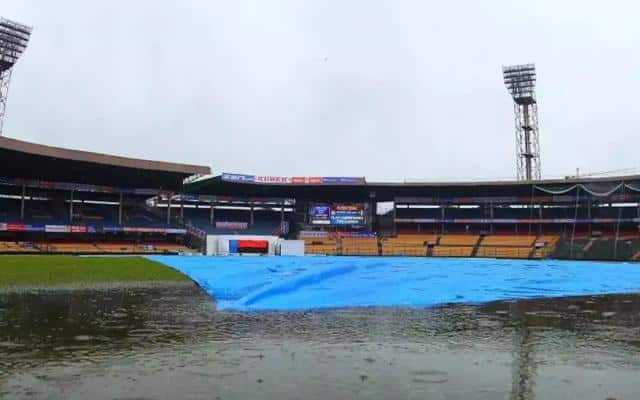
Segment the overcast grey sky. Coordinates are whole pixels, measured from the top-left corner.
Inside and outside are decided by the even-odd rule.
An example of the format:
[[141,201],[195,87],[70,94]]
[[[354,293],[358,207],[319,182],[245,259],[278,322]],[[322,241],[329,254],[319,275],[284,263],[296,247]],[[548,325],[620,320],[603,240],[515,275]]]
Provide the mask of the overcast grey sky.
[[509,178],[515,176],[515,145],[512,103],[502,83],[501,65],[533,62],[537,64],[542,167],[545,178],[570,173],[578,166],[583,172],[639,167],[640,117],[637,95],[640,91],[640,8],[635,1],[433,1],[324,0],[320,1],[220,1],[114,0],[106,2],[79,0],[38,1],[2,0],[1,15],[35,27],[29,48],[14,70],[4,135],[34,142],[135,157],[210,165],[215,172],[241,172],[274,175],[365,176],[370,179],[420,178],[430,180]]

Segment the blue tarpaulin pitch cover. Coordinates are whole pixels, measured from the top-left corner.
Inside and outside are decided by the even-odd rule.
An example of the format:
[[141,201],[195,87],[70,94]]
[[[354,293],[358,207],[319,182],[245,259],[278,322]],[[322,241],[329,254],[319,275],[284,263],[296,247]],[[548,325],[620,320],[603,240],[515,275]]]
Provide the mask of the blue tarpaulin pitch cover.
[[320,309],[333,308],[381,306],[431,306],[447,303],[481,303],[499,300],[639,292],[640,288],[640,264],[573,261],[502,260],[484,259],[373,257],[217,257],[150,256],[148,258],[176,269],[191,278],[213,297],[219,310],[255,311]]

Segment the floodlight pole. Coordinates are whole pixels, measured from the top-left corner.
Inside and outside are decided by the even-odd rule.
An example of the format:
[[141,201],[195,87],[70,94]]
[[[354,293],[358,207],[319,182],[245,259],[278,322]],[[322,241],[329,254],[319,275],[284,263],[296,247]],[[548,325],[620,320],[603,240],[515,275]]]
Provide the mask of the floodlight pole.
[[514,106],[516,141],[517,179],[530,181],[541,179],[537,103],[535,92],[536,73],[534,64],[509,66],[503,68],[504,82],[514,101]]
[[9,85],[11,78],[11,70],[8,70],[0,72],[0,136],[2,136],[4,123],[4,119],[6,108],[6,104],[8,95]]
[[13,68],[15,64],[26,49],[32,30],[30,27],[0,17],[0,136],[2,136],[8,91]]

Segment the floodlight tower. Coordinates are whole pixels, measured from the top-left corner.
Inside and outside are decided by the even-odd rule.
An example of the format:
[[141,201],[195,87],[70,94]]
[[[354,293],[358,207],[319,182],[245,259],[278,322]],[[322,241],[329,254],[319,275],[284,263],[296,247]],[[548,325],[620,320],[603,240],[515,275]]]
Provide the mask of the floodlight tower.
[[503,67],[504,82],[514,101],[516,140],[517,174],[518,180],[541,180],[541,173],[537,105],[535,93],[536,73],[534,64],[526,64]]
[[31,28],[4,18],[0,17],[0,137],[2,134],[3,124],[10,79],[11,79],[12,69],[15,64],[26,48],[31,34]]

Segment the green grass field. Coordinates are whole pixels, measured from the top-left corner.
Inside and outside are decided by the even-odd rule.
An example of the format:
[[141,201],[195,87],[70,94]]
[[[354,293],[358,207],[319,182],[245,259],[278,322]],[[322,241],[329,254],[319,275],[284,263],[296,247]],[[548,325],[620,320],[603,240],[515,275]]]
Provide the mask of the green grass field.
[[79,257],[50,255],[18,256],[9,255],[0,257],[0,289],[14,287],[30,287],[89,286],[99,284],[111,284],[133,282],[185,282],[189,279],[182,274],[170,268],[141,257]]

